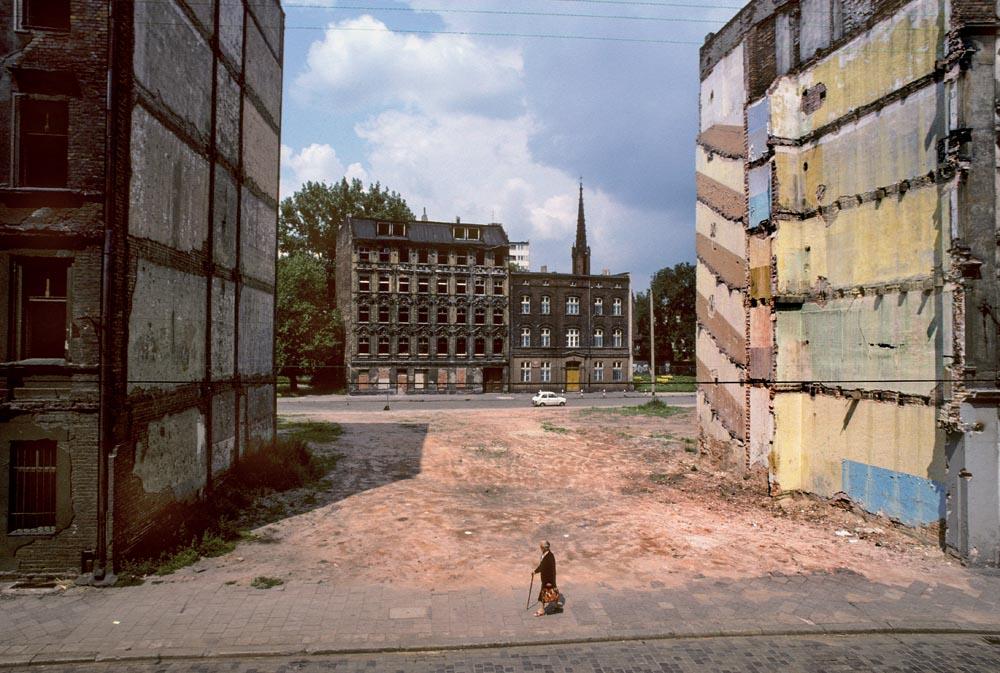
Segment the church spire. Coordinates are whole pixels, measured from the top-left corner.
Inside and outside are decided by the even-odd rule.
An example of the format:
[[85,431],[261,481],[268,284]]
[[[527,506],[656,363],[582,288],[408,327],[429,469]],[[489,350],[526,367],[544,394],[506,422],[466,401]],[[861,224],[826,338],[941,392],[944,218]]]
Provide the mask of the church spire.
[[572,273],[578,275],[590,275],[590,249],[587,244],[583,197],[583,193],[582,178],[581,178],[579,189],[578,222],[577,223],[576,242],[572,248]]

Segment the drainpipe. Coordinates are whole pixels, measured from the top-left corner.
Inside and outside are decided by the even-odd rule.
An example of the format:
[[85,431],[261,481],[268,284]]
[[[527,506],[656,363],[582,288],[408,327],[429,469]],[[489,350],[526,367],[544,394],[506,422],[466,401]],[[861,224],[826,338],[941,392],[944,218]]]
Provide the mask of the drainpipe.
[[115,166],[114,119],[114,69],[116,30],[114,7],[116,0],[108,0],[108,28],[106,112],[104,219],[105,232],[102,255],[99,348],[100,364],[99,368],[98,473],[97,522],[97,547],[93,578],[98,581],[105,579],[108,563],[108,537],[107,524],[109,505],[109,485],[108,462],[114,440],[111,415],[112,383],[112,356],[113,350],[110,335],[112,316],[110,307],[111,259],[113,243],[113,224],[111,220],[114,181],[112,173]]

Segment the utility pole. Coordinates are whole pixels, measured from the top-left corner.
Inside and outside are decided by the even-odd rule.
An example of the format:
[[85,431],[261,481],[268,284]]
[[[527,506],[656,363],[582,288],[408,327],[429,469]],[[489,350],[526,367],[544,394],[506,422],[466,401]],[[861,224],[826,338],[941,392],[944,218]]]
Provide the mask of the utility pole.
[[653,278],[651,278],[649,290],[649,306],[650,322],[649,326],[650,332],[650,371],[652,398],[655,399],[656,389],[655,349],[654,346],[654,319],[653,286]]

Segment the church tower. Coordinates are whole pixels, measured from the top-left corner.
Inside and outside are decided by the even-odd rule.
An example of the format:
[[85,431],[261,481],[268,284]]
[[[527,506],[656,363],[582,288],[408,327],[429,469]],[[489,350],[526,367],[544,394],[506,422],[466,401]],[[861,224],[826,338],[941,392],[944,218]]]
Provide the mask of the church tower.
[[575,275],[590,275],[590,249],[587,244],[585,223],[582,180],[579,189],[579,199],[577,228],[575,244],[572,248],[572,273]]

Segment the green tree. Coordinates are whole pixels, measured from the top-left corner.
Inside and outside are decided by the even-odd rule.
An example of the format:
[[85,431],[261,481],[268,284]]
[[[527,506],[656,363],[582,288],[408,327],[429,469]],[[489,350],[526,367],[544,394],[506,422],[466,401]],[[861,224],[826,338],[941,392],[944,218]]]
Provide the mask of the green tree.
[[276,364],[279,371],[289,377],[291,391],[296,392],[299,376],[334,362],[343,361],[343,326],[339,311],[328,301],[326,272],[323,263],[318,257],[306,252],[299,251],[279,257],[277,264],[278,299],[277,304]]
[[[296,192],[281,202],[279,213],[279,259],[296,257],[294,261],[285,264],[289,277],[278,281],[279,325],[277,340],[278,353],[285,352],[291,354],[281,362],[287,373],[292,366],[298,374],[304,374],[312,367],[314,385],[337,385],[341,380],[343,360],[343,344],[342,327],[336,305],[336,242],[338,228],[347,216],[404,221],[415,219],[402,196],[375,183],[366,189],[359,179],[344,179],[334,184],[307,182]],[[286,326],[280,308],[284,300],[290,311],[292,306],[301,307],[304,301],[312,302],[313,310],[327,319],[335,319],[333,341],[313,343],[319,351],[304,351],[297,343],[283,341],[298,333],[297,328]],[[322,291],[317,295],[314,287],[307,291],[301,291],[293,285],[297,279],[290,274],[302,272],[308,265],[310,282],[314,281],[315,267],[303,261],[303,254],[319,265]],[[306,358],[300,362],[295,362],[295,357]],[[294,319],[292,313],[287,313],[288,319]]]
[[659,270],[654,276],[649,291],[636,293],[634,310],[637,359],[649,361],[649,292],[652,291],[654,312],[655,334],[655,352],[657,365],[669,362],[673,365],[689,366],[694,361],[695,335],[695,268],[693,264],[684,262]]

